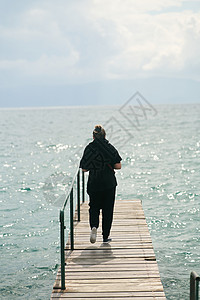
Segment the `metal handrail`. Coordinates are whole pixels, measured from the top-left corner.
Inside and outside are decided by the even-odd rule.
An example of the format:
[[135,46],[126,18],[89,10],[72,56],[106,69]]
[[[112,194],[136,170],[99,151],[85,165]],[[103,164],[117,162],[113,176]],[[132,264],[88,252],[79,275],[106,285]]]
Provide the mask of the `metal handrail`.
[[190,300],[198,300],[199,298],[199,284],[200,278],[198,274],[194,271],[192,271],[190,275]]
[[[65,235],[64,233],[66,228],[64,220],[64,211],[66,206],[68,202],[69,199],[70,201],[70,248],[72,252],[74,249],[74,197],[73,192],[75,183],[77,180],[77,214],[78,220],[76,221],[80,221],[80,212],[81,186],[80,173],[80,169],[78,168],[75,174],[69,189],[68,193],[64,202],[61,210],[60,211],[60,245],[61,265],[61,290],[65,290]],[[85,182],[84,173],[82,170],[82,204],[85,200]]]
[[65,200],[63,204],[62,209],[63,211],[65,208],[67,203],[70,196],[71,190],[74,184],[77,177],[77,175],[79,171],[79,166],[76,171],[70,186],[70,188],[66,196]]

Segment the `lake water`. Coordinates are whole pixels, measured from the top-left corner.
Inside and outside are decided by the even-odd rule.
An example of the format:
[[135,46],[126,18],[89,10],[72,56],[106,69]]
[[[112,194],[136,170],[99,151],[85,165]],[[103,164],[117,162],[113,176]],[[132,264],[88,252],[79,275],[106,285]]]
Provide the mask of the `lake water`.
[[123,159],[121,171],[117,171],[118,188],[117,193],[117,200],[138,198],[142,200],[144,210],[151,235],[165,293],[168,299],[189,299],[189,277],[192,270],[200,274],[200,254],[199,250],[200,234],[200,189],[199,185],[200,165],[200,104],[189,104],[187,105],[162,105],[153,107],[149,106],[147,110],[139,109],[136,115],[131,111],[131,107],[120,108],[116,106],[88,107],[40,108],[24,109],[0,109],[1,162],[0,189],[1,214],[0,223],[1,228],[0,239],[1,275],[0,292],[2,299],[49,299],[60,262],[59,249],[59,209],[62,204],[63,198],[67,191],[67,185],[72,178],[76,169],[76,163],[82,152],[84,147],[91,139],[93,127],[97,124],[105,124],[105,129],[108,129],[108,137],[118,149]]

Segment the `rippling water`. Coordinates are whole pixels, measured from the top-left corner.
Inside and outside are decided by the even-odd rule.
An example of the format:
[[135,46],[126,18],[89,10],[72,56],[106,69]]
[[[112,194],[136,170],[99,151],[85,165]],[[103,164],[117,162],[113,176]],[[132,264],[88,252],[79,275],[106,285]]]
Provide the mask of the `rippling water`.
[[[6,299],[49,299],[56,275],[59,263],[59,230],[58,213],[68,186],[76,169],[75,164],[76,159],[80,154],[84,146],[90,139],[92,129],[94,125],[99,123],[104,124],[114,115],[124,126],[125,130],[131,132],[132,137],[124,141],[120,149],[120,153],[123,158],[123,168],[117,172],[118,184],[118,199],[129,199],[138,198],[142,200],[156,255],[167,299],[189,299],[189,279],[190,271],[194,270],[200,273],[200,255],[199,251],[200,231],[199,221],[200,213],[199,189],[200,157],[200,105],[196,104],[184,105],[155,106],[158,112],[157,116],[149,115],[139,122],[139,131],[120,115],[117,107],[78,107],[27,109],[4,109],[0,111],[1,164],[0,187],[1,217],[0,221],[1,231],[0,235],[1,239],[1,277],[0,294]],[[118,147],[117,141],[114,146]]]

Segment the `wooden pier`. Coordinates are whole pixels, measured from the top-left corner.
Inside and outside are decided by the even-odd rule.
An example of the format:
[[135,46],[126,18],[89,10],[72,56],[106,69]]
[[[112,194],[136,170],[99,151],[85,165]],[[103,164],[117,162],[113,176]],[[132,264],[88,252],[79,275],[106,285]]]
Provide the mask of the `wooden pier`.
[[88,202],[81,205],[81,221],[75,225],[74,236],[75,242],[74,244],[75,250],[71,252],[66,246],[65,256],[66,262],[65,272],[66,282],[66,288],[63,292],[60,288],[61,286],[61,275],[59,269],[51,297],[51,299],[84,299],[95,300],[99,299],[103,300],[114,299],[120,300],[125,299],[146,300],[155,299],[162,300],[166,299],[160,277],[151,239],[140,200],[117,200],[115,206],[114,219],[111,232],[112,242],[109,244],[102,244],[101,223],[98,231],[96,244],[91,244],[89,240],[90,236],[90,230],[88,220]]

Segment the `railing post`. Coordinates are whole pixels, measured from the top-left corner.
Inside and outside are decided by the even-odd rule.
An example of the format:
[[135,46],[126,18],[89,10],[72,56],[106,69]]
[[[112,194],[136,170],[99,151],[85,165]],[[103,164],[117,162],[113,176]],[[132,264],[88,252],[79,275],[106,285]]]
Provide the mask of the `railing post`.
[[84,204],[85,200],[85,182],[84,171],[82,171],[82,201]]
[[64,237],[64,231],[65,227],[64,222],[64,210],[60,210],[60,243],[61,259],[61,290],[65,290],[65,257],[64,248],[65,244]]
[[196,272],[192,271],[190,275],[190,300],[198,300],[199,298],[199,284],[200,278],[197,274]]
[[73,252],[74,248],[74,225],[73,220],[74,222],[73,218],[74,214],[73,209],[73,188],[71,189],[70,198],[70,233],[71,249]]
[[[78,217],[78,221],[80,221],[80,202],[81,194],[80,189],[81,191],[80,176],[80,169],[78,169],[72,181],[70,190],[69,191],[65,201],[61,210],[60,211],[60,245],[61,265],[61,290],[65,290],[66,286],[65,285],[65,234],[64,229],[65,231],[66,227],[64,223],[64,210],[66,206],[69,199],[70,197],[70,235],[71,249],[73,252],[74,248],[74,205],[73,200],[74,202],[73,195],[73,188],[75,184],[76,179],[77,177],[77,201]],[[82,178],[83,189],[82,193],[83,201],[84,203],[85,198],[85,194],[84,172]],[[57,288],[56,286],[55,289]]]
[[77,176],[77,207],[78,221],[80,221],[80,171],[79,169]]

